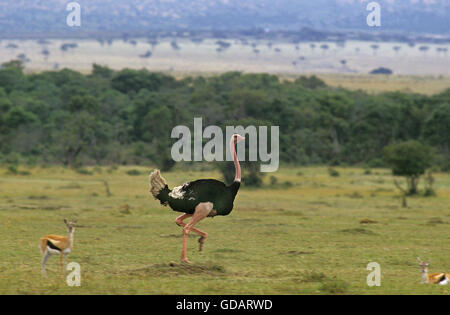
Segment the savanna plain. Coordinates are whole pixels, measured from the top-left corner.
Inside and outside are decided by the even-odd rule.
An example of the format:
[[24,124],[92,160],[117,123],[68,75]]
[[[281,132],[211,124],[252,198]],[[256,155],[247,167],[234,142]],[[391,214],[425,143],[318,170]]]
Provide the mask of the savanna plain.
[[[431,261],[430,272],[450,272],[450,174],[434,173],[436,197],[408,197],[408,208],[403,208],[399,191],[395,188],[390,170],[337,167],[338,176],[331,176],[326,167],[282,167],[278,172],[266,175],[261,189],[241,188],[236,198],[234,210],[229,216],[208,218],[197,225],[209,234],[202,253],[198,251],[197,235],[189,236],[188,253],[191,265],[179,264],[182,231],[175,223],[176,212],[159,204],[148,192],[148,173],[153,169],[149,166],[89,167],[81,173],[69,168],[57,167],[23,167],[14,175],[5,168],[0,168],[0,294],[449,294],[449,286],[421,285],[421,276],[416,257]],[[69,287],[59,270],[59,259],[53,256],[47,264],[48,278],[41,277],[40,266],[41,256],[38,246],[40,237],[46,234],[66,234],[63,218],[79,220],[74,237],[74,248],[67,261],[80,263],[81,269],[81,287]],[[220,178],[220,173],[213,170],[193,170],[179,166],[164,174],[170,187],[198,178]],[[372,261],[381,265],[381,286],[369,287],[365,281],[370,271],[365,268]]]

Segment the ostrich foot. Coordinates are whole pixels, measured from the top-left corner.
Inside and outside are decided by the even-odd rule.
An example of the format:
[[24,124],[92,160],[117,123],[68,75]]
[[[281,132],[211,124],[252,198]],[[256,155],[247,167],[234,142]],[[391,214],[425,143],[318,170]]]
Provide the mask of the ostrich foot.
[[190,264],[191,262],[186,258],[182,258],[181,261],[182,264]]
[[199,251],[202,251],[203,247],[204,244],[206,240],[206,236],[202,236],[198,239],[199,245]]

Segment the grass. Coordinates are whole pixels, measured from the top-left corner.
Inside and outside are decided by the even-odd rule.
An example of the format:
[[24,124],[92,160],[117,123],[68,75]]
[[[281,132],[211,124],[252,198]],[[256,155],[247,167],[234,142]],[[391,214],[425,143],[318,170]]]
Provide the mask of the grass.
[[[270,186],[270,177],[266,176],[264,189],[240,189],[233,212],[227,217],[208,218],[197,225],[210,234],[202,252],[198,252],[197,236],[192,235],[188,242],[190,266],[180,264],[181,230],[173,221],[178,214],[161,205],[148,194],[147,175],[151,169],[133,166],[99,170],[88,169],[86,174],[59,167],[37,168],[20,167],[31,174],[24,176],[9,173],[6,167],[0,170],[0,294],[449,294],[450,286],[422,285],[416,257],[431,261],[430,272],[450,272],[450,209],[450,174],[435,174],[437,197],[408,197],[409,208],[402,208],[398,193],[393,189],[389,171],[379,169],[366,176],[362,169],[336,167],[340,177],[330,177],[327,167],[283,168],[275,174],[280,182],[291,182],[292,186],[275,189]],[[69,261],[81,264],[81,287],[68,287],[58,273],[58,258],[52,257],[48,263],[48,276],[45,280],[40,274],[39,238],[47,233],[66,234],[63,218],[78,219],[74,248]],[[190,179],[205,178],[220,178],[217,172],[199,172],[180,169],[164,174],[171,188]],[[380,263],[382,276],[381,287],[367,287],[367,264],[374,261]],[[128,176],[129,170],[138,170],[142,175]],[[109,198],[105,186],[106,180],[110,191]]]
[[429,76],[407,75],[393,75],[389,76],[383,75],[353,74],[319,74],[318,77],[325,81],[327,85],[335,87],[340,87],[352,90],[361,90],[373,93],[377,93],[398,91],[402,91],[408,93],[417,93],[429,95],[440,93],[449,88],[450,84],[450,76]]

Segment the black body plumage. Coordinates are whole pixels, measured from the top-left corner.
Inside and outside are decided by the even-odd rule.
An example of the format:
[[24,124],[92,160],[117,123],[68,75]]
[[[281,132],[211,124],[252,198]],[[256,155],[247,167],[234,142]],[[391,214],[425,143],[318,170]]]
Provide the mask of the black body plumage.
[[203,202],[211,202],[213,205],[213,210],[211,216],[216,215],[227,215],[232,211],[235,198],[240,186],[240,182],[235,181],[231,185],[227,186],[222,182],[212,179],[201,179],[186,183],[176,192],[172,192],[167,185],[160,191],[156,198],[163,204],[167,202],[170,207],[175,211],[186,213],[193,214],[197,205]]

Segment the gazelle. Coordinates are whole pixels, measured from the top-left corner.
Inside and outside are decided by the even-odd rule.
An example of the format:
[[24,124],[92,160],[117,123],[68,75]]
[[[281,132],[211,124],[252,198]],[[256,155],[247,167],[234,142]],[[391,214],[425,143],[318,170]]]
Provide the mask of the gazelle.
[[46,273],[46,263],[48,259],[51,255],[60,255],[60,263],[61,271],[62,273],[63,261],[63,255],[64,257],[64,263],[66,262],[67,256],[71,251],[73,246],[73,237],[76,224],[76,221],[68,221],[64,218],[64,223],[66,224],[68,231],[68,236],[62,236],[50,234],[45,236],[40,239],[40,248],[43,255],[42,264],[42,273],[45,277]]
[[428,274],[428,270],[429,262],[422,262],[420,258],[418,257],[417,257],[419,264],[421,268],[422,276],[422,283],[431,284],[436,284],[445,285],[449,284],[450,280],[450,274],[444,273],[438,273]]

